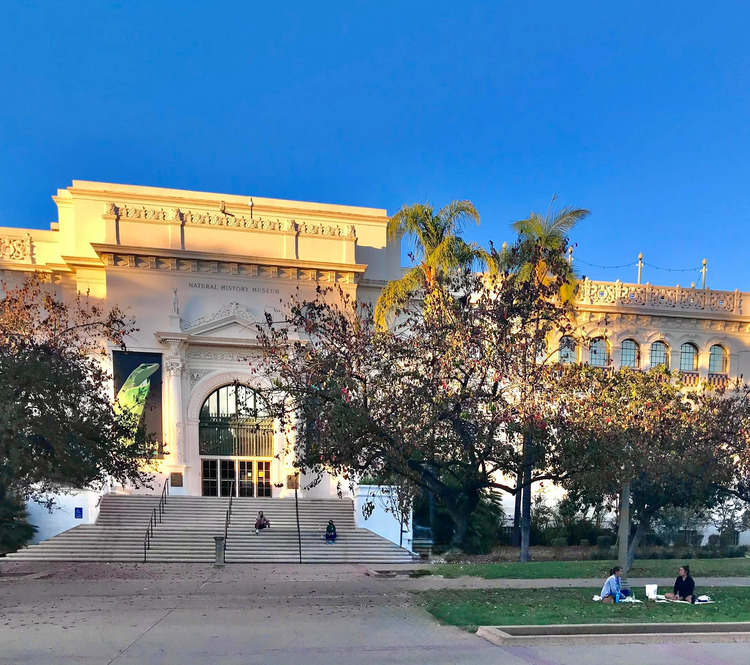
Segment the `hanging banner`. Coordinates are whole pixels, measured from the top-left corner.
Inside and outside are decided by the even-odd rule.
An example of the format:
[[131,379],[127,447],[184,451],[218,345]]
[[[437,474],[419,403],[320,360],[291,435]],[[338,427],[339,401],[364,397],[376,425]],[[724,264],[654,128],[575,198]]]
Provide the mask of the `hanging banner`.
[[113,351],[113,374],[115,394],[118,402],[121,406],[139,414],[148,434],[154,435],[161,450],[162,434],[162,353],[148,353]]

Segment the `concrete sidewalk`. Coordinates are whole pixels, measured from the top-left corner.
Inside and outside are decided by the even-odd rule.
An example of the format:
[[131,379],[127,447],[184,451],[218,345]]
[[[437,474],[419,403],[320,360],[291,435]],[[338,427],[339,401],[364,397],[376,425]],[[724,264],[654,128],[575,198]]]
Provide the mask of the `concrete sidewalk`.
[[[203,664],[304,663],[311,665],[338,663],[356,659],[357,665],[401,663],[468,664],[487,663],[553,665],[623,664],[633,662],[633,650],[609,647],[499,647],[459,629],[440,625],[418,605],[418,598],[410,592],[442,580],[386,578],[374,576],[370,569],[354,566],[231,566],[219,571],[203,565],[71,564],[12,570],[3,564],[3,572],[12,575],[0,578],[0,662],[4,664],[65,665],[118,665],[128,663]],[[738,665],[748,663],[748,645],[735,644],[655,645],[637,649],[639,665],[668,665],[688,662],[709,665]]]

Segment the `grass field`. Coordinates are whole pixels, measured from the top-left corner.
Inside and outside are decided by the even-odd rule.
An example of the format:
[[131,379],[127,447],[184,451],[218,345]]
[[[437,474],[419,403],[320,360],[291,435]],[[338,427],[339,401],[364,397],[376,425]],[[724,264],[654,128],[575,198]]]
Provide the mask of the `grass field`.
[[608,604],[593,602],[591,597],[601,589],[543,589],[473,590],[469,591],[443,590],[420,593],[425,608],[441,622],[474,631],[479,625],[538,625],[592,623],[663,623],[686,622],[750,621],[750,588],[738,587],[700,587],[699,592],[708,594],[716,603],[696,606],[686,604],[656,603],[644,600],[641,604],[626,603]]
[[[425,568],[428,574],[454,578],[464,576],[481,577],[487,579],[538,579],[547,578],[562,579],[601,578],[603,582],[609,574],[610,569],[618,563],[615,561],[544,561],[524,563],[458,564],[436,564]],[[690,567],[692,576],[696,579],[710,577],[734,577],[750,575],[750,558],[733,558],[729,559],[694,559],[685,561]],[[677,577],[682,560],[636,560],[628,575],[632,577]]]

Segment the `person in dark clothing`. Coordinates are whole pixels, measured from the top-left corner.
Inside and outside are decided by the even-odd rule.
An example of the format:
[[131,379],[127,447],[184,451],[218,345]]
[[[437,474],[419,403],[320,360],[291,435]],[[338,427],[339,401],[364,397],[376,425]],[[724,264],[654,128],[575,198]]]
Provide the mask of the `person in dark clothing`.
[[333,520],[329,520],[326,530],[325,538],[327,543],[335,544],[336,536],[336,528]]
[[270,528],[270,521],[264,515],[262,511],[259,511],[258,516],[255,523],[255,533],[258,534],[260,530]]
[[690,570],[688,564],[679,568],[679,575],[676,580],[674,586],[673,593],[666,593],[665,598],[672,600],[687,601],[685,602],[695,603],[695,585],[694,581],[690,575]]

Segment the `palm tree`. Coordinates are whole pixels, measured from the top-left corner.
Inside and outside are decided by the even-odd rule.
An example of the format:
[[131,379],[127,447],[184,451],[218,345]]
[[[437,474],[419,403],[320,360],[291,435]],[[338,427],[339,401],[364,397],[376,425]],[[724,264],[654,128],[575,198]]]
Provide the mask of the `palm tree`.
[[[526,240],[531,241],[535,249],[534,254],[519,265],[517,274],[519,278],[527,280],[534,278],[541,283],[547,283],[549,278],[549,256],[562,255],[565,250],[569,233],[576,225],[590,214],[590,210],[565,207],[553,213],[552,206],[557,196],[553,197],[545,217],[535,212],[531,212],[528,218],[515,222],[511,227],[518,233],[520,242]],[[572,269],[560,290],[561,299],[568,301],[572,298],[575,285],[575,274]]]
[[[532,211],[528,218],[516,222],[511,226],[519,235],[519,246],[524,251],[524,255],[516,258],[515,273],[519,279],[550,285],[551,279],[550,260],[556,260],[558,267],[561,267],[559,261],[566,248],[569,233],[578,223],[590,214],[590,210],[565,207],[553,213],[552,206],[557,196],[553,197],[545,217]],[[529,552],[530,520],[531,514],[531,473],[534,463],[533,444],[531,435],[524,435],[522,443],[522,454],[523,462],[517,476],[518,485],[523,487],[523,491],[516,494],[514,517],[514,541],[520,525],[520,540],[521,552],[521,561],[530,561]],[[559,295],[564,302],[570,302],[575,292],[576,275],[571,266],[563,276],[563,280],[560,286]]]
[[437,285],[441,277],[451,271],[469,267],[477,260],[485,260],[486,254],[476,243],[467,243],[458,236],[465,223],[473,221],[478,225],[480,220],[477,210],[470,201],[453,201],[436,212],[430,204],[405,204],[388,222],[387,233],[390,241],[404,235],[408,236],[414,245],[413,257],[417,263],[399,279],[391,281],[382,291],[375,310],[375,318],[378,325],[385,326],[387,315],[395,308],[406,303],[411,295],[420,288],[432,289]]

